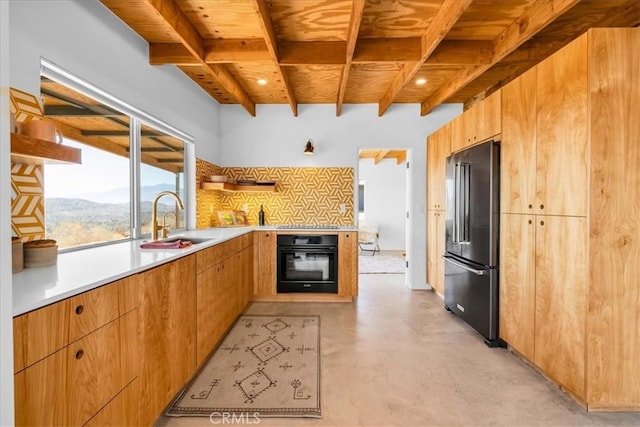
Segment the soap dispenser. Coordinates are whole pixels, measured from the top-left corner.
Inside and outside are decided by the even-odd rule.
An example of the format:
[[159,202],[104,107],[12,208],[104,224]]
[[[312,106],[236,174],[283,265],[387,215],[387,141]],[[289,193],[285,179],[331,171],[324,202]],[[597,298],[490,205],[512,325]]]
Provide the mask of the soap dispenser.
[[265,213],[263,209],[263,205],[260,206],[259,217],[259,225],[261,226],[265,225]]

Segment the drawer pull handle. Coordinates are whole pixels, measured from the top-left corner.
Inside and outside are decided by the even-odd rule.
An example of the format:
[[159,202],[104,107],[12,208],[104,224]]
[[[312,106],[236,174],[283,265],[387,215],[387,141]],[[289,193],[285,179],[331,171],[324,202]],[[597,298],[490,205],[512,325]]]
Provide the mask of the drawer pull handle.
[[540,209],[544,209],[544,205],[542,203],[540,206]]
[[541,220],[540,225],[544,225],[544,221],[542,221]]
[[532,224],[532,220],[529,220],[528,223],[531,224]]
[[82,314],[84,309],[83,305],[78,305],[75,310],[75,313],[78,315]]
[[528,207],[530,209],[532,209],[532,204],[529,204]]
[[80,360],[84,355],[84,351],[81,349],[75,353],[75,359]]

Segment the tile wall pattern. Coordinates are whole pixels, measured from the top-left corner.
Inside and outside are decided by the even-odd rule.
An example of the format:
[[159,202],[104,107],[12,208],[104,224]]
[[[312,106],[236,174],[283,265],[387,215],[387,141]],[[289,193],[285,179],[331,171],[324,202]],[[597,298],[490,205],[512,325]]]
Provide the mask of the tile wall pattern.
[[13,233],[24,241],[36,240],[45,238],[44,182],[44,169],[43,165],[33,164],[24,164],[12,162],[11,173],[11,222]]
[[[196,176],[205,181],[209,175],[216,174],[226,175],[235,180],[241,179],[261,181],[277,181],[276,192],[225,192],[202,190],[197,190],[197,222],[198,228],[217,226],[217,209],[243,210],[246,204],[249,223],[255,226],[258,222],[258,212],[262,204],[267,224],[333,224],[348,225],[353,223],[353,194],[354,172],[353,168],[324,167],[317,168],[309,167],[300,168],[294,167],[266,168],[219,167],[198,159],[196,166]],[[340,204],[345,204],[345,213],[340,212]]]

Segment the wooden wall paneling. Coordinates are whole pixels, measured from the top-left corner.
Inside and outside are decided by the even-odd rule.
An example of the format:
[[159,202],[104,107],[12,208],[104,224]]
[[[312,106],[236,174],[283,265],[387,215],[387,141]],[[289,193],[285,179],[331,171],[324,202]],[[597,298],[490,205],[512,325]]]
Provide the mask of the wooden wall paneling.
[[585,366],[587,294],[587,232],[586,217],[536,216],[536,223],[535,346],[535,364],[580,400],[585,402]]
[[501,214],[500,254],[499,319],[499,336],[514,349],[530,361],[534,361],[535,311],[535,233],[536,227],[534,215]]
[[589,409],[621,410],[640,410],[640,262],[640,192],[640,144],[638,138],[640,134],[640,65],[637,56],[629,52],[640,52],[640,29],[595,29],[588,32],[589,52],[589,77],[590,109],[589,122],[591,145],[590,214],[590,298],[587,333],[588,381],[588,397]]
[[93,290],[79,294],[69,299],[69,307],[70,311],[69,320],[69,342],[75,341],[119,317],[119,284],[115,283],[99,287]]
[[69,424],[67,418],[67,384],[66,380],[67,370],[67,348],[65,347],[42,360],[21,371],[14,376],[15,396],[15,419],[16,425],[27,425],[34,426],[57,425],[61,426]]
[[500,189],[501,199],[500,210],[504,213],[533,213],[533,206],[535,202],[536,180],[536,104],[537,82],[537,69],[535,67],[502,88],[502,118],[501,161],[501,185]]
[[69,304],[68,299],[24,314],[14,318],[14,336],[17,337],[14,343],[14,368],[17,372],[60,349],[68,344]]
[[357,231],[351,231],[347,232],[338,232],[338,295],[343,297],[356,296],[358,292],[358,235]]
[[122,379],[122,366],[120,356],[120,335],[119,320],[110,323],[70,345],[67,354],[67,383],[69,418],[69,425],[83,425],[115,396],[126,384]]
[[547,215],[587,216],[587,129],[585,125],[587,118],[587,40],[586,35],[577,39],[538,65],[537,96],[536,157],[537,167],[537,200],[534,208],[536,213]]

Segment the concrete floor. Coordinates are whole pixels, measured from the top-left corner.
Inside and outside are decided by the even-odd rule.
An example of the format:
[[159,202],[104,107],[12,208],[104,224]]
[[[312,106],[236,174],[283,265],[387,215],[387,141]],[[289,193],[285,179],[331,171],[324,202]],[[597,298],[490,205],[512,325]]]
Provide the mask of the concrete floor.
[[[588,413],[532,368],[506,349],[489,349],[478,334],[458,318],[444,310],[442,300],[431,291],[411,291],[405,288],[403,275],[387,274],[360,275],[360,295],[354,304],[253,303],[247,312],[257,314],[318,314],[322,315],[323,363],[323,419],[283,418],[262,418],[259,424],[265,426],[479,426],[491,425],[512,426],[578,426],[609,425],[640,426],[640,413]],[[198,426],[211,425],[208,418],[163,418],[158,420],[157,426]]]

